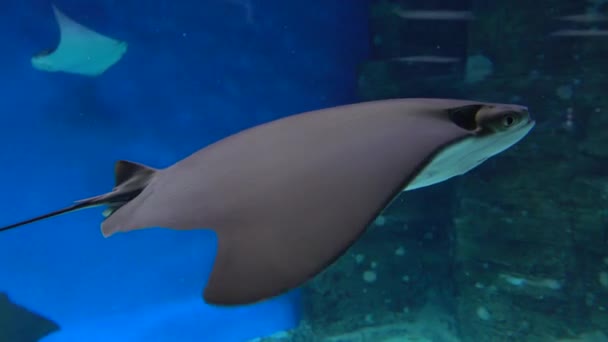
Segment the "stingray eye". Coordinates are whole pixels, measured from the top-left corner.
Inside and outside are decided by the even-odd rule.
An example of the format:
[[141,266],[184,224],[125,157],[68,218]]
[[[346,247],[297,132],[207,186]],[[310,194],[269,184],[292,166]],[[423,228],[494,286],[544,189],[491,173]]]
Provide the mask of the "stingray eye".
[[505,127],[509,127],[516,123],[516,118],[514,114],[510,113],[505,115],[504,115],[502,119],[502,125]]

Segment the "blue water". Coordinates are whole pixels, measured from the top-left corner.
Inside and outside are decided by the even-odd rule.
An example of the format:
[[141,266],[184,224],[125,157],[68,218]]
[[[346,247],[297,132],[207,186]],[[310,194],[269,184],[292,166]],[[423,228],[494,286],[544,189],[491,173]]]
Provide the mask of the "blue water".
[[[274,0],[242,0],[162,1],[121,0],[55,1],[55,5],[74,20],[104,34],[129,42],[129,48],[123,59],[99,78],[37,71],[29,64],[32,55],[57,45],[58,32],[49,0],[5,0],[0,3],[0,29],[2,33],[0,104],[3,122],[0,126],[1,204],[0,224],[6,224],[68,205],[74,200],[106,192],[113,186],[113,163],[118,159],[129,159],[156,167],[165,167],[208,144],[247,127],[298,112],[356,101],[356,67],[367,55],[367,2],[363,0],[332,0],[297,2]],[[102,218],[99,208],[70,214],[0,234],[0,292],[6,292],[14,302],[57,322],[63,329],[42,341],[241,341],[293,327],[301,316],[298,290],[254,306],[225,309],[213,308],[202,303],[201,292],[211,268],[216,247],[214,235],[207,231],[144,230],[103,239],[98,228]]]

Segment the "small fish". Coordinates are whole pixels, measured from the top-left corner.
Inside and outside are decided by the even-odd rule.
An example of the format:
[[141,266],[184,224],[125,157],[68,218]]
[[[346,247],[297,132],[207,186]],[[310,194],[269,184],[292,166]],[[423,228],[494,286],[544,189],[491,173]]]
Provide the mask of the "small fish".
[[63,209],[0,228],[4,231],[47,218],[81,209],[107,205],[100,231],[106,238],[117,233],[156,227],[184,230],[211,229],[216,233],[218,244],[214,266],[202,296],[207,303],[218,305],[238,305],[254,303],[276,296],[301,285],[326,268],[347,251],[385,207],[400,193],[436,184],[466,173],[520,141],[536,125],[525,106],[450,99],[419,99],[411,98],[374,101],[323,109],[286,117],[245,130],[214,143],[164,169],[158,169],[128,161],[117,161],[115,168],[115,186],[110,192],[80,201]]
[[59,26],[60,32],[60,38],[58,46],[52,49],[47,49],[37,54],[31,58],[32,66],[38,70],[50,72],[63,72],[83,75],[88,76],[99,76],[121,59],[127,49],[127,43],[104,36],[85,27],[69,18],[53,5],[54,14]]
[[565,29],[563,30],[559,30],[554,32],[550,34],[550,36],[559,37],[608,37],[608,30],[592,29]]
[[441,10],[404,10],[396,8],[393,12],[403,19],[414,20],[445,20],[466,21],[475,19],[474,15],[469,11]]
[[419,55],[415,56],[411,56],[391,58],[392,61],[396,61],[410,63],[421,63],[442,64],[449,64],[458,62],[461,59],[454,57],[437,56],[431,55]]
[[571,22],[578,23],[592,23],[603,22],[608,21],[608,16],[598,13],[594,12],[590,12],[590,13],[570,15],[555,18],[558,20]]

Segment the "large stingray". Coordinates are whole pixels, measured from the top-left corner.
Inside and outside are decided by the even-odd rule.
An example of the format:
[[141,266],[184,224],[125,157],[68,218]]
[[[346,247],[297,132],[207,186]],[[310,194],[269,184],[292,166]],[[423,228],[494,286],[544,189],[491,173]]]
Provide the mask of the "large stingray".
[[213,229],[218,236],[218,249],[213,269],[203,295],[208,303],[223,305],[252,303],[275,296],[300,285],[321,271],[346,251],[363,232],[368,225],[399,192],[431,185],[465,173],[492,156],[510,147],[524,137],[535,126],[526,108],[521,106],[446,99],[394,99],[348,105],[294,115],[248,129],[219,141],[164,169],[156,169],[126,161],[118,161],[115,168],[115,186],[112,192],[79,201],[72,206],[0,229],[5,230],[53,216],[88,207],[108,205],[101,228],[104,236],[151,227],[179,229]]
[[6,294],[0,292],[0,341],[13,342],[35,342],[52,333],[57,331],[61,328],[55,323],[31,311],[12,302]]
[[119,61],[127,50],[127,43],[104,36],[72,20],[53,5],[54,14],[59,26],[60,34],[60,38],[58,46],[52,50],[42,52],[31,58],[32,65],[37,69],[50,72],[64,72],[84,75],[89,76],[96,76],[100,75],[113,65]]

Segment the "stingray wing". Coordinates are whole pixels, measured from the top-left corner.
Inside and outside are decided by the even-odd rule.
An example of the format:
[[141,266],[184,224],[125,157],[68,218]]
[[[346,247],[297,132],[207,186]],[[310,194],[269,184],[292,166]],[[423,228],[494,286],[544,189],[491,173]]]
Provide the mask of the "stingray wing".
[[10,301],[8,297],[4,294],[0,293],[0,341],[35,342],[50,334],[59,330],[60,328],[56,323]]
[[[230,201],[233,207],[231,216],[212,226],[218,234],[218,254],[204,296],[207,302],[222,304],[236,304],[252,302],[273,296],[298,286],[324,269],[348,249],[382,210],[432,157],[441,148],[463,136],[463,131],[436,118],[409,116],[389,110],[383,113],[345,113],[344,118],[336,117],[329,127],[315,128],[312,122],[308,130],[288,133],[289,128],[278,125],[274,129],[281,132],[278,138],[265,129],[250,137],[250,147],[242,149],[241,155],[248,155],[242,163],[245,169],[240,177],[250,178],[241,185],[251,190],[226,192],[225,196],[235,195],[245,201],[240,203]],[[292,123],[301,127],[308,123]],[[302,121],[316,119],[301,117]]]

